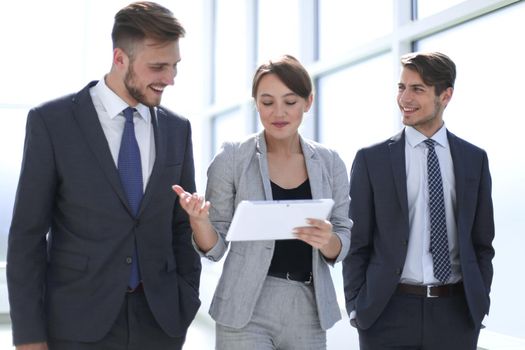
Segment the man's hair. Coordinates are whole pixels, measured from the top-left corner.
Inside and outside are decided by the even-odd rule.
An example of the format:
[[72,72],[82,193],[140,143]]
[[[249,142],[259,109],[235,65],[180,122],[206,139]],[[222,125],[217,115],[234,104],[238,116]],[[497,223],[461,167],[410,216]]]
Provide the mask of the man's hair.
[[170,10],[154,2],[141,1],[132,3],[119,11],[115,16],[115,20],[112,32],[113,49],[120,48],[130,56],[133,57],[133,46],[136,42],[141,41],[147,38],[163,43],[171,41],[176,41],[185,35],[185,30]]
[[289,89],[302,98],[307,99],[312,94],[313,86],[309,74],[299,61],[294,57],[290,55],[285,55],[275,60],[271,60],[259,66],[254,75],[252,86],[252,97],[256,99],[257,89],[262,77],[268,74],[275,74]]
[[435,87],[435,93],[437,97],[439,95],[445,90],[450,87],[454,87],[456,75],[456,67],[453,61],[446,55],[439,52],[417,52],[404,55],[401,58],[401,63],[403,67],[418,72],[426,85]]

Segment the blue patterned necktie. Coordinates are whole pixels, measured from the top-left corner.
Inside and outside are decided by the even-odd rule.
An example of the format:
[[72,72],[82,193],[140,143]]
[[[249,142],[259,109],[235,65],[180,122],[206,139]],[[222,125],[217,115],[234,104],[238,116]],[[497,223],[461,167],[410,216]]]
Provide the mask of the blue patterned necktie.
[[[134,109],[128,106],[123,112],[126,119],[118,157],[118,169],[122,185],[123,185],[128,201],[128,203],[135,217],[137,216],[143,195],[143,183],[141,161],[140,151],[138,145],[135,135],[135,131],[133,119]],[[140,272],[138,266],[138,254],[135,242],[132,263],[132,268],[128,286],[133,289],[137,287],[140,281]]]
[[428,139],[424,141],[428,149],[427,159],[428,181],[430,221],[431,226],[430,241],[430,250],[432,254],[434,275],[440,282],[445,283],[451,275],[451,266],[449,254],[447,230],[446,225],[446,219],[442,181],[439,164],[435,150],[435,140]]

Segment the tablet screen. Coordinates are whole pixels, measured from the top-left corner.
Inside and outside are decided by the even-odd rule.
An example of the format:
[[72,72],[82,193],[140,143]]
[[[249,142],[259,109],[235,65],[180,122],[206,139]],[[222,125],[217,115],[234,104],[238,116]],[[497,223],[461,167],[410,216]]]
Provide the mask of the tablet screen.
[[236,210],[226,237],[227,241],[262,240],[292,239],[296,238],[291,231],[296,227],[307,226],[306,218],[327,219],[334,203],[333,199],[314,199],[312,200],[289,200],[267,201],[241,201]]

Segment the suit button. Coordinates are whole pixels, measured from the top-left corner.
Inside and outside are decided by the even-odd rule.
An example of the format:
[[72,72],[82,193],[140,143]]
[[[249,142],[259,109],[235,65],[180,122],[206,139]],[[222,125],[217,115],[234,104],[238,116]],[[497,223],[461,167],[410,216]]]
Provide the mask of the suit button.
[[134,227],[137,228],[138,228],[140,224],[140,220],[135,220],[135,224]]
[[133,258],[129,256],[127,257],[126,258],[126,264],[132,264],[133,260]]
[[401,275],[402,271],[399,267],[397,270],[396,268],[396,273],[397,275]]
[[408,244],[408,240],[404,240],[403,243],[404,246],[407,246]]

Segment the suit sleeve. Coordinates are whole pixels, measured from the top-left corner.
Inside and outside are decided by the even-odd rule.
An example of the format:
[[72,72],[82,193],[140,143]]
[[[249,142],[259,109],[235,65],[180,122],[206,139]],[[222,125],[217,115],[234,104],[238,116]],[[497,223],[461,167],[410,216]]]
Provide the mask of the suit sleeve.
[[351,200],[350,204],[349,215],[353,221],[352,236],[349,254],[343,262],[343,271],[344,289],[347,312],[349,313],[355,309],[355,300],[361,288],[365,282],[367,268],[372,248],[372,237],[374,228],[375,216],[374,211],[373,194],[364,152],[362,150],[357,153],[351,169],[350,178],[350,196]]
[[[199,290],[201,266],[200,258],[193,248],[191,241],[191,229],[187,213],[181,208],[178,200],[176,200],[174,208],[173,231],[173,248],[176,258],[178,273],[188,283],[197,290]],[[187,120],[187,128],[184,158],[181,174],[180,185],[188,192],[192,193],[196,192],[195,175],[190,124]]]
[[348,210],[350,201],[348,175],[345,164],[336,152],[334,152],[334,161],[332,173],[333,175],[333,191],[334,207],[329,221],[332,223],[334,233],[339,237],[341,244],[341,251],[335,260],[329,261],[325,260],[328,264],[332,265],[341,261],[346,257],[350,247],[352,222],[348,216]]
[[492,260],[495,254],[492,243],[495,233],[493,207],[491,192],[492,191],[491,178],[489,168],[487,154],[483,152],[481,175],[475,219],[472,234],[472,239],[480,270],[483,278],[487,293],[490,293],[491,286],[493,275],[493,269]]
[[45,296],[45,280],[47,265],[47,244],[46,237],[51,225],[57,182],[52,140],[47,130],[43,119],[37,110],[31,110],[28,115],[22,165],[9,235],[7,261],[7,278],[14,343],[19,344],[46,341],[46,331],[44,302]]
[[219,261],[224,255],[228,248],[228,243],[225,239],[234,214],[235,208],[236,187],[234,181],[234,174],[236,167],[234,154],[235,150],[234,144],[230,143],[224,143],[218,153],[214,158],[209,167],[207,172],[208,178],[206,190],[206,197],[211,203],[209,218],[218,235],[218,240],[214,247],[203,255],[211,261]]

